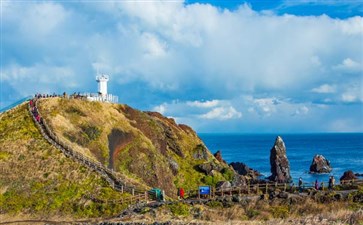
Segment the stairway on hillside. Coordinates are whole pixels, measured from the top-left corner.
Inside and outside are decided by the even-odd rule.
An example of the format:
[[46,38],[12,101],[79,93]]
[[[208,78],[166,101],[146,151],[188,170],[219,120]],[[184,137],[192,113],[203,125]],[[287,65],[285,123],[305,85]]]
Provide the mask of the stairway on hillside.
[[[40,131],[43,137],[50,143],[62,152],[67,156],[98,173],[102,177],[116,190],[118,191],[131,193],[132,195],[139,194],[144,194],[145,190],[138,188],[133,185],[127,184],[127,182],[119,177],[117,173],[104,166],[103,164],[88,157],[74,150],[66,144],[61,141],[51,130],[44,119],[41,116],[37,108],[37,99],[33,99],[32,101],[35,107],[36,113],[32,111],[32,107],[30,103],[28,105],[28,110],[33,120]],[[37,121],[35,114],[39,115],[39,119]]]

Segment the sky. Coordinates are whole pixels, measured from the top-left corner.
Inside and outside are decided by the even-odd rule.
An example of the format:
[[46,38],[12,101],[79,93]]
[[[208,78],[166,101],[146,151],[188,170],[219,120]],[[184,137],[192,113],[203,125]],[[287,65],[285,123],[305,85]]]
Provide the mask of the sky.
[[141,110],[156,111],[175,119],[177,123],[187,124],[200,133],[304,133],[327,132],[363,132],[363,0],[300,0],[200,1],[190,0],[96,1],[1,1],[1,72],[0,109],[22,98],[35,93],[50,93],[97,92],[96,72],[109,74],[108,92],[119,96],[119,102]]

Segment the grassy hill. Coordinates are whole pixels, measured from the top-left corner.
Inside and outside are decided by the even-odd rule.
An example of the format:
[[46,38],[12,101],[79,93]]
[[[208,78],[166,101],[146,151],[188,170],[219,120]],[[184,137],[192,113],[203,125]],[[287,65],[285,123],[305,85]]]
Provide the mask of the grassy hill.
[[[95,102],[73,99],[50,98],[40,100],[38,106],[41,114],[56,135],[75,150],[96,160],[121,173],[130,180],[149,187],[158,187],[164,189],[169,196],[176,197],[176,187],[195,188],[199,185],[208,183],[212,184],[219,180],[224,180],[229,177],[219,171],[214,171],[213,175],[208,175],[198,170],[198,165],[207,163],[219,166],[230,172],[226,165],[221,165],[207,149],[192,129],[185,125],[177,125],[173,119],[168,119],[157,113],[139,111],[124,105]],[[121,194],[111,189],[106,181],[95,173],[66,157],[62,153],[43,138],[29,115],[26,104],[0,115],[0,214],[16,214],[20,213],[49,216],[54,215],[71,215],[77,217],[92,217],[114,215],[122,209],[125,205],[110,203],[109,201],[124,198],[128,194]]]
[[[206,148],[203,143],[192,129],[185,125],[177,125],[173,119],[163,117],[160,113],[138,111],[126,105],[95,102],[74,99],[51,98],[40,100],[39,109],[43,117],[54,132],[61,140],[76,150],[131,178],[152,187],[164,189],[169,196],[175,196],[177,187],[183,187],[187,189],[195,189],[200,184],[211,183],[206,174],[198,170],[198,165],[205,163],[220,164]],[[213,181],[224,180],[226,176],[215,170]],[[227,165],[220,165],[225,168],[228,173]]]
[[[118,212],[121,208],[126,207],[119,204],[110,204],[104,202],[108,200],[120,199],[124,196],[109,187],[107,182],[100,178],[96,173],[89,170],[70,159],[65,157],[60,151],[48,143],[40,134],[33,122],[25,104],[0,116],[0,208],[1,214],[16,214],[20,213],[50,216],[55,214],[60,215],[73,215],[77,217],[92,217],[112,215]],[[92,196],[97,196],[98,200],[92,199]]]

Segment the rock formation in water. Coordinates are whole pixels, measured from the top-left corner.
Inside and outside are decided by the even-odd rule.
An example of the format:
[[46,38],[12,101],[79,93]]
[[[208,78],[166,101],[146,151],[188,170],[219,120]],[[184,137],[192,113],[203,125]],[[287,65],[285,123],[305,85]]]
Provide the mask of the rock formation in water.
[[330,173],[332,170],[329,160],[328,160],[322,155],[315,155],[310,166],[310,173]]
[[275,141],[274,145],[271,150],[270,153],[270,159],[271,171],[272,175],[268,178],[271,181],[282,183],[290,182],[291,181],[290,168],[289,162],[287,157],[286,154],[286,148],[284,143],[281,137],[279,136],[278,136]]
[[340,179],[341,183],[343,181],[349,181],[354,179],[358,179],[357,178],[353,172],[354,171],[348,170],[350,171],[345,171],[341,178]]
[[257,171],[251,168],[250,168],[245,164],[241,162],[233,162],[229,164],[239,175],[246,176],[250,179],[253,180],[258,180],[258,178],[261,174]]

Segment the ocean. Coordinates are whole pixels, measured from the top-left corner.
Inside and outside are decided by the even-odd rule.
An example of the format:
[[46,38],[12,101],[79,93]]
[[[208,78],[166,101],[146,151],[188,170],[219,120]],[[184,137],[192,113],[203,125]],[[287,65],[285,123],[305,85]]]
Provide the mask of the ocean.
[[[313,182],[317,179],[320,182],[327,182],[330,175],[333,175],[337,181],[343,175],[344,171],[351,170],[355,173],[363,173],[363,133],[321,133],[317,134],[278,134],[284,140],[288,159],[290,163],[290,171],[295,185],[301,176],[304,182]],[[228,163],[235,162],[243,162],[251,168],[256,169],[266,177],[271,176],[270,167],[270,151],[274,144],[277,134],[210,134],[202,133],[198,134],[212,153],[221,150],[223,159]],[[329,160],[333,169],[330,174],[309,174],[309,167],[315,154],[320,154]]]

